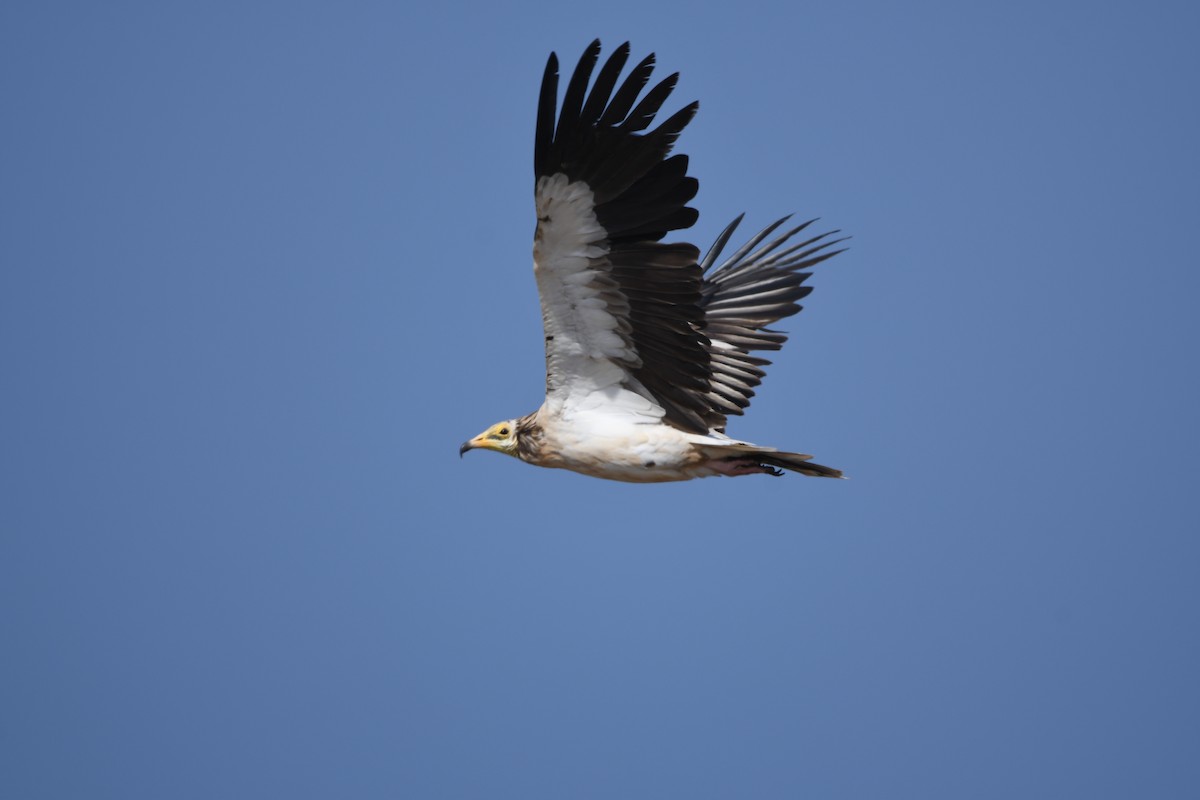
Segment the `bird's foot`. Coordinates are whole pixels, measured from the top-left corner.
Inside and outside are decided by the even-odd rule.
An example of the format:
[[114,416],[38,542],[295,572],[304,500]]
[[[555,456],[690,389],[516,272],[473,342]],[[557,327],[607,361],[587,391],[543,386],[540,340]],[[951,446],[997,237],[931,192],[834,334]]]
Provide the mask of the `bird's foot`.
[[709,464],[721,474],[728,476],[738,476],[756,474],[769,474],[777,477],[784,475],[783,471],[759,463],[754,459],[742,457],[732,457],[715,460]]

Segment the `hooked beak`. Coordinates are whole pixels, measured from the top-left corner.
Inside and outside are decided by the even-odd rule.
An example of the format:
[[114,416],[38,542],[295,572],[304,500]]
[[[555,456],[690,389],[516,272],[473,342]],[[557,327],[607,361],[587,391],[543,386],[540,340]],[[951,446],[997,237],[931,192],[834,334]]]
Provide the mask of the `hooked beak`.
[[485,446],[485,442],[482,434],[479,435],[463,443],[460,448],[460,459],[468,450],[477,449]]

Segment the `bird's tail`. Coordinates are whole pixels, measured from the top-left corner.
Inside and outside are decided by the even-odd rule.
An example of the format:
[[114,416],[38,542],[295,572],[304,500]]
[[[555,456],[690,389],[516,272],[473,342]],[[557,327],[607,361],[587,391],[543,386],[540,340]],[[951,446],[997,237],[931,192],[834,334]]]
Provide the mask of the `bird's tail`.
[[[806,454],[786,452],[745,442],[729,441],[718,445],[704,448],[707,456],[711,459],[724,462],[738,462],[743,466],[758,466],[762,469],[748,471],[772,472],[774,470],[783,469],[814,477],[841,478],[845,477],[841,470],[814,463],[810,460],[814,457]],[[737,474],[749,474],[749,472],[741,472]]]
[[845,477],[841,470],[811,462],[812,455],[773,451],[756,453],[754,457],[762,464],[797,472],[811,477],[841,478]]

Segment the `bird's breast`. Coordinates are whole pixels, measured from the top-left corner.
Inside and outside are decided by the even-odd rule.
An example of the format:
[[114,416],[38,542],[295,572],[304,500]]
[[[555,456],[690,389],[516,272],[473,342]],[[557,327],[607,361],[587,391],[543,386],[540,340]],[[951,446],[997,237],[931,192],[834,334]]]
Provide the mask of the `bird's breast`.
[[538,465],[566,469],[597,477],[630,482],[660,482],[686,480],[697,476],[695,469],[705,460],[683,433],[666,425],[640,423],[628,424],[600,419],[575,418],[570,425],[545,425]]

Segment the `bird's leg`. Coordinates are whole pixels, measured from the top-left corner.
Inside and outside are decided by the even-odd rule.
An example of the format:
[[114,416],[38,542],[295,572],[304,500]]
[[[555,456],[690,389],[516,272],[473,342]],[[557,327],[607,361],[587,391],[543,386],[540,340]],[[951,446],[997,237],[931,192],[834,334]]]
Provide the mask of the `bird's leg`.
[[777,477],[784,475],[783,471],[759,463],[752,458],[740,457],[735,456],[711,461],[710,465],[720,473],[727,476],[738,476],[756,474],[769,474]]

